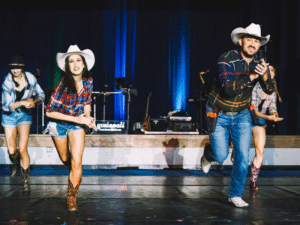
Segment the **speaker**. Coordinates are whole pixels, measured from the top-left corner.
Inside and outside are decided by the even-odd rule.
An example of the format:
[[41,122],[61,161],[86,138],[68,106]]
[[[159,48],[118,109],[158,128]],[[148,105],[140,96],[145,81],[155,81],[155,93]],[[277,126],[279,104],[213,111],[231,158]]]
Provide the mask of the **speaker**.
[[176,131],[186,132],[197,131],[197,123],[192,122],[178,121],[170,121],[168,127],[169,130]]
[[158,118],[160,119],[150,119],[150,123],[151,129],[150,131],[165,131],[167,130],[168,124],[167,119],[163,118]]

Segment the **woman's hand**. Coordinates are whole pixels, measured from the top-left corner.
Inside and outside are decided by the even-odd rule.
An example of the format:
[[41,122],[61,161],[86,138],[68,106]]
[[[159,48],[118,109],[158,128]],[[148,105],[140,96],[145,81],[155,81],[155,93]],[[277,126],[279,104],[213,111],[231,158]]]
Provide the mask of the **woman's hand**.
[[22,101],[22,105],[27,108],[35,108],[35,103],[33,99],[31,98],[29,99],[27,99]]
[[95,130],[97,129],[96,126],[94,119],[91,117],[85,117],[85,115],[83,114],[79,115],[81,116],[75,117],[75,118],[74,122],[76,123],[83,124],[87,125],[90,128],[94,128]]
[[273,114],[268,116],[269,120],[276,122],[282,121],[284,119],[279,117],[278,116],[277,112],[276,114]]

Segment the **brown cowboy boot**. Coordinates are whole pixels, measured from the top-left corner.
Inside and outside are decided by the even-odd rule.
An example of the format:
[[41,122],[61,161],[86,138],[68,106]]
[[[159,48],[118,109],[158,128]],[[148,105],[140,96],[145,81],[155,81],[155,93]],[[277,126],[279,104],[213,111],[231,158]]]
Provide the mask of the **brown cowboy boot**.
[[30,169],[30,165],[27,169],[23,169],[21,166],[22,180],[22,187],[23,191],[30,191],[29,179]]
[[17,175],[18,171],[20,168],[20,154],[18,150],[13,154],[9,154],[8,152],[9,156],[10,160],[11,160],[12,164],[10,168],[10,175],[11,177],[15,177]]
[[258,191],[259,190],[259,186],[258,188],[256,181],[257,182],[258,177],[260,170],[261,167],[257,168],[255,166],[252,161],[251,168],[250,184],[250,189],[254,191]]
[[68,186],[67,203],[67,207],[68,211],[77,211],[78,209],[76,202],[76,196],[78,192],[79,187],[82,179],[80,179],[80,180],[76,187],[74,188],[72,183],[71,182],[69,178],[68,181]]

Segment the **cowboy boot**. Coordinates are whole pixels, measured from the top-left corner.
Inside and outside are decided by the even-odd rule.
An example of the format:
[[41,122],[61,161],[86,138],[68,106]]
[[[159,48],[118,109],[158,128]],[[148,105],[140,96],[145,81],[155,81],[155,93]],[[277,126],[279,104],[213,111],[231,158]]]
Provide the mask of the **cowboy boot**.
[[257,182],[258,177],[260,170],[261,167],[257,168],[255,166],[252,161],[251,168],[250,184],[250,189],[254,191],[258,191],[259,190],[259,186],[258,188],[256,181]]
[[20,167],[20,154],[18,150],[13,154],[11,154],[7,153],[9,154],[9,158],[12,163],[11,167],[10,168],[10,175],[11,177],[15,177],[17,174]]
[[67,207],[68,211],[77,211],[78,209],[76,202],[76,198],[81,181],[81,178],[80,180],[76,187],[74,188],[73,184],[71,182],[69,178],[68,181],[68,186],[67,203]]
[[30,191],[29,179],[30,169],[30,165],[27,169],[23,169],[21,166],[22,180],[22,187],[23,191]]

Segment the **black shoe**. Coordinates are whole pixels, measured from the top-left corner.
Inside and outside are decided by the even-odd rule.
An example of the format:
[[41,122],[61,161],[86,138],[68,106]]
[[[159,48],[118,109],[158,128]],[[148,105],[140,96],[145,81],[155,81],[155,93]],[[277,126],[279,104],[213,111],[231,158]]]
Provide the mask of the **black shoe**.
[[22,177],[22,190],[25,191],[30,191],[29,179],[30,167],[30,165],[26,170],[21,167]]
[[14,177],[17,176],[18,172],[20,168],[20,155],[19,151],[18,151],[13,154],[9,154],[9,157],[12,163],[12,165],[10,167],[10,177]]

